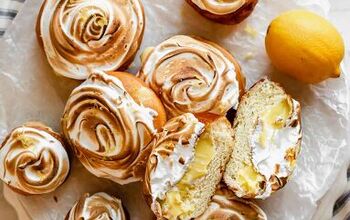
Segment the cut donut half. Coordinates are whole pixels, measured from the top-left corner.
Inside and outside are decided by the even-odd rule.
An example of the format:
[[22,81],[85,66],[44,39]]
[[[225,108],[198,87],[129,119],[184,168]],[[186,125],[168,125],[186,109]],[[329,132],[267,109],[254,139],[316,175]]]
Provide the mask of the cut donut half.
[[264,199],[271,195],[271,193],[280,189],[286,184],[295,167],[297,157],[300,151],[302,134],[300,112],[301,111],[300,104],[289,96],[281,86],[264,78],[255,84],[242,98],[241,102],[238,108],[236,117],[233,124],[234,136],[233,150],[225,171],[224,180],[230,189],[233,190],[238,197]]
[[227,162],[231,153],[233,143],[232,130],[229,122],[224,116],[218,119],[206,124],[201,123],[192,113],[187,113],[176,117],[167,122],[160,133],[157,134],[153,141],[153,150],[147,163],[144,189],[147,200],[158,219],[192,219],[202,214],[208,206],[217,186],[221,179]]

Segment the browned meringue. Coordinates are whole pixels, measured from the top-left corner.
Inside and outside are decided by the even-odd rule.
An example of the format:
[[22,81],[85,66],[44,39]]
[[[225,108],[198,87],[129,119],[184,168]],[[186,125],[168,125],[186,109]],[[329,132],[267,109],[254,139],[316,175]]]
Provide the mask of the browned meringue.
[[241,22],[249,16],[253,11],[255,7],[259,0],[186,0],[187,3],[195,9],[198,13],[207,18],[215,22],[224,24],[229,25],[237,24]]
[[109,71],[126,68],[129,65],[138,49],[143,36],[144,24],[144,18],[143,7],[140,0],[96,0],[92,1],[80,0],[45,0],[42,6],[38,19],[37,29],[41,39],[48,61],[56,73],[74,79],[86,79],[92,70],[98,70]]
[[247,1],[248,0],[228,0],[224,1],[212,0],[191,0],[195,5],[201,9],[217,15],[224,15],[232,13],[240,9]]
[[156,135],[151,143],[153,150],[149,157],[146,168],[144,187],[145,195],[150,198],[147,198],[153,201],[159,198],[163,199],[166,192],[182,178],[189,164],[194,159],[194,149],[198,138],[203,131],[205,125],[199,121],[192,113],[187,113],[171,119],[164,125],[163,130]]
[[91,196],[87,193],[85,194],[76,202],[67,215],[65,219],[68,220],[80,220],[84,219],[95,220],[124,220],[126,219],[124,211],[121,200],[120,200],[105,193],[100,192],[92,195]]
[[7,137],[2,144],[0,150],[0,178],[13,189],[18,192],[26,194],[40,194],[52,192],[64,182],[69,172],[70,167],[68,154],[66,151],[62,141],[60,135],[54,132],[49,128],[39,123],[32,122],[14,129]]
[[209,113],[217,115],[225,115],[230,108],[236,109],[239,101],[240,91],[244,89],[238,79],[241,78],[239,65],[235,62],[233,57],[229,53],[219,46],[211,42],[190,36],[178,35],[164,41],[144,56],[143,65],[138,75],[142,79],[159,95],[170,117],[173,117],[185,113],[190,112],[194,114],[202,114]]
[[263,210],[256,204],[253,201],[241,199],[235,196],[233,192],[229,190],[222,184],[220,184],[216,191],[215,195],[212,197],[212,201],[209,204],[209,206],[205,212],[195,220],[221,219],[222,220],[226,219],[249,220],[266,220],[267,217]]
[[154,119],[158,113],[152,109],[138,105],[127,92],[124,88],[122,83],[117,77],[98,71],[91,74],[88,79],[71,93],[66,105],[62,121],[63,132],[73,147],[76,155],[83,164],[90,172],[99,177],[107,178],[118,183],[123,184],[140,180],[143,174],[139,173],[139,165],[144,162],[147,152],[147,145],[151,140],[156,130],[154,126]]

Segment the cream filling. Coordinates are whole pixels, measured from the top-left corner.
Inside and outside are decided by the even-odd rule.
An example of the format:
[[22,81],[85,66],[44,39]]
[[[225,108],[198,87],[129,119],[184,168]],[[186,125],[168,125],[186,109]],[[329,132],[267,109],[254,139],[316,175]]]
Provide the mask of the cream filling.
[[272,175],[275,175],[280,178],[283,177],[288,177],[293,171],[295,164],[295,160],[291,161],[287,160],[289,150],[292,149],[297,153],[298,142],[301,136],[301,127],[299,121],[295,127],[291,127],[291,123],[298,119],[297,108],[299,108],[299,103],[293,99],[292,103],[293,107],[292,117],[287,120],[282,128],[278,129],[266,124],[262,119],[258,119],[258,123],[251,136],[250,143],[252,150],[252,161],[255,168],[260,174],[264,176],[267,181],[266,190],[262,195],[259,195],[255,198],[266,198],[272,193],[272,186],[269,180]]
[[[233,63],[218,49],[214,46],[210,44],[185,35],[177,35],[163,42],[152,50],[146,50],[143,56],[143,66],[139,75],[154,91],[162,91],[160,96],[167,111],[174,116],[189,112],[194,113],[212,113],[218,115],[225,115],[227,111],[231,108],[237,109],[239,101],[239,84],[235,67]],[[188,77],[176,82],[172,79],[184,77],[184,70],[188,71],[190,69],[200,76],[194,78]]]
[[55,190],[66,178],[70,167],[68,155],[64,147],[60,141],[45,131],[34,128],[24,126],[15,129],[0,150],[0,178],[12,187],[16,188],[27,193],[34,194],[38,194],[47,193]]
[[188,167],[194,158],[196,141],[199,135],[203,132],[204,124],[200,122],[196,122],[195,129],[189,140],[187,145],[183,145],[181,138],[175,146],[174,150],[169,157],[163,157],[162,155],[156,154],[157,158],[157,165],[150,175],[150,183],[152,196],[153,200],[160,199],[164,199],[167,191],[171,188],[178,182],[179,182],[185,173]]
[[236,11],[242,7],[246,2],[246,0],[193,0],[191,1],[201,9],[217,15],[224,15],[232,13]]

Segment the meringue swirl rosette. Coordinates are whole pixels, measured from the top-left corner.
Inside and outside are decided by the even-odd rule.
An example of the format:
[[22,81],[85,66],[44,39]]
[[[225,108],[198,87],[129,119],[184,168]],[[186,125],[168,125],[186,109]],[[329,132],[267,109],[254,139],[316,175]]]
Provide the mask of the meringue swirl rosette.
[[235,24],[239,23],[245,19],[251,14],[259,0],[185,0],[193,7],[202,15],[207,18],[219,23],[228,24]]
[[82,80],[87,78],[89,73],[93,70],[97,70],[110,71],[120,69],[126,69],[133,59],[138,49],[143,36],[144,24],[144,18],[143,7],[140,0],[96,0],[92,1],[80,0],[45,0],[43,4],[38,18],[37,29],[39,40],[43,46],[50,64],[56,73],[70,78]]
[[6,138],[2,144],[0,150],[0,178],[12,189],[17,192],[28,195],[49,193],[53,191],[63,183],[68,175],[70,167],[69,158],[62,141],[60,135],[54,132],[49,128],[39,123],[28,123],[20,127],[14,129]]
[[192,2],[202,9],[210,12],[214,14],[222,15],[224,14],[228,14],[236,11],[242,7],[245,3],[249,1],[250,0],[229,0],[225,1],[211,0],[191,0]]
[[170,117],[174,117],[189,112],[195,114],[196,116],[208,114],[216,115],[220,116],[225,115],[228,110],[232,108],[236,109],[238,105],[240,95],[244,89],[244,79],[240,71],[240,67],[231,54],[216,44],[196,37],[179,35],[166,40],[150,51],[143,55],[143,65],[138,75],[142,79],[159,95]]
[[123,184],[140,180],[142,171],[139,170],[148,154],[147,145],[151,140],[154,134],[157,130],[155,126],[155,119],[159,113],[155,110],[137,103],[124,87],[124,84],[116,76],[98,71],[91,74],[87,80],[72,92],[67,102],[62,120],[62,125],[64,133],[66,137],[73,147],[75,154],[87,169],[96,176],[110,179],[118,183]]
[[105,193],[101,192],[90,195],[86,193],[82,196],[74,205],[66,216],[65,220],[71,220],[92,219],[125,220],[126,218],[122,203],[120,200]]
[[218,187],[208,207],[204,213],[200,216],[195,219],[196,220],[221,219],[229,219],[250,220],[252,219],[257,220],[267,220],[267,217],[265,213],[255,202],[251,200],[247,200],[236,197],[233,192],[226,187],[222,182]]

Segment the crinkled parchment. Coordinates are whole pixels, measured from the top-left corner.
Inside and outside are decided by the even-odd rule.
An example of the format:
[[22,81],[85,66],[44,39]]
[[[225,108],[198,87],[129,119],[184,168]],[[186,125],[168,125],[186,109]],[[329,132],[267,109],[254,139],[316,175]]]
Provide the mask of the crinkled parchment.
[[[146,29],[141,51],[146,47],[153,46],[176,34],[190,34],[199,35],[219,43],[233,53],[241,65],[249,86],[262,77],[266,76],[283,84],[288,92],[302,104],[302,114],[304,134],[302,150],[294,176],[287,186],[268,199],[260,202],[270,219],[310,219],[317,208],[317,202],[331,186],[340,167],[345,161],[347,154],[347,138],[349,119],[349,101],[348,80],[343,73],[339,79],[333,79],[314,86],[304,85],[287,77],[275,73],[265,53],[264,38],[267,27],[271,20],[283,11],[295,8],[305,7],[327,17],[329,6],[328,0],[260,0],[253,14],[246,21],[236,26],[228,26],[212,23],[199,15],[182,0],[143,0],[146,14]],[[49,65],[37,42],[34,29],[36,16],[42,1],[32,0],[27,3],[16,19],[15,23],[0,42],[0,135],[2,139],[10,129],[29,120],[41,120],[59,131],[59,122],[65,102],[70,92],[78,83],[55,75]],[[141,195],[141,191],[138,183],[122,186],[92,176],[75,159],[70,177],[56,192],[41,196],[24,197],[5,189],[7,199],[17,202],[16,209],[24,211],[34,220],[62,219],[74,202],[82,193],[101,191],[111,192],[122,199],[133,219],[144,219],[151,214]],[[138,57],[129,71],[136,72],[140,64]]]

